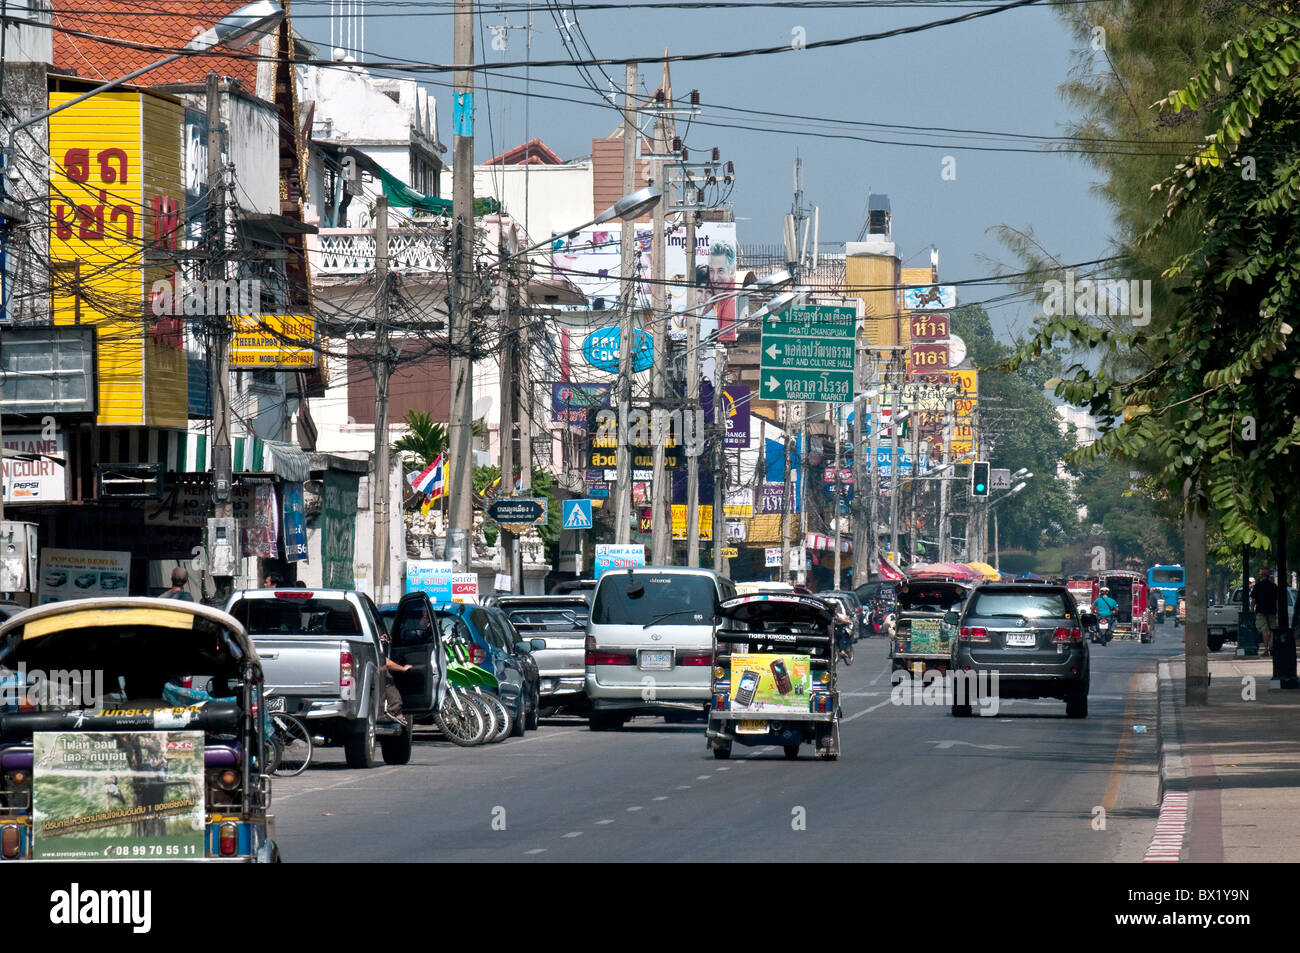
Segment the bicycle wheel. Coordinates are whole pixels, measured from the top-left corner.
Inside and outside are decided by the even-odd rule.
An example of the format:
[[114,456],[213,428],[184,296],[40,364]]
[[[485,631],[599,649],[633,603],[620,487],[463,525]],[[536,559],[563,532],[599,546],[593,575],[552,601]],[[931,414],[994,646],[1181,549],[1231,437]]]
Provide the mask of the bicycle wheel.
[[448,692],[436,717],[437,725],[446,738],[459,746],[473,746],[481,743],[486,733],[486,713],[457,690],[453,689]]
[[269,776],[274,775],[279,765],[282,748],[280,742],[276,736],[276,732],[272,729],[267,732],[263,742],[265,761],[265,768],[263,773]]
[[274,713],[271,717],[281,749],[279,762],[275,772],[278,775],[291,777],[299,775],[309,766],[313,751],[313,743],[311,735],[304,723],[294,716],[282,713]]
[[512,719],[506,706],[497,695],[488,692],[484,692],[475,696],[479,701],[487,705],[493,711],[493,731],[486,737],[489,744],[504,740],[509,734],[512,724]]

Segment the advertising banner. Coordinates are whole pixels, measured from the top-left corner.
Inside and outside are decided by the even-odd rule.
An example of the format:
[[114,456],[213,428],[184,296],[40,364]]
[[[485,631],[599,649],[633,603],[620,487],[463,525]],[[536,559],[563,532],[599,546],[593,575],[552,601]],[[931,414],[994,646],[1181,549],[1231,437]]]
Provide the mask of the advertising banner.
[[782,547],[768,547],[764,549],[765,559],[765,568],[781,568],[782,562]]
[[588,429],[588,410],[593,407],[609,407],[611,384],[575,384],[559,382],[552,382],[552,420],[564,424],[576,432],[586,434]]
[[724,515],[730,518],[751,518],[754,514],[754,488],[744,487],[727,491],[724,500]]
[[956,286],[933,285],[928,287],[910,287],[904,289],[903,299],[903,308],[908,311],[929,310],[950,310],[956,307]]
[[633,568],[645,566],[645,547],[641,544],[597,544],[595,549],[594,564],[594,578],[599,579],[605,570]]
[[45,548],[41,550],[40,571],[39,604],[109,595],[124,596],[129,594],[131,556],[130,552],[55,549]]
[[285,560],[289,562],[301,561],[306,562],[308,558],[303,484],[295,482],[284,482],[282,486],[283,504],[283,519],[285,546]]
[[89,859],[180,859],[204,856],[205,810],[204,740],[203,732],[173,731],[116,732],[38,732],[34,734],[32,785],[34,859],[52,860]]
[[775,712],[808,711],[812,686],[810,656],[787,654],[737,654],[731,655],[731,707],[732,711]]
[[[672,539],[677,540],[686,540],[688,536],[687,515],[687,506],[683,504],[671,504],[672,518]],[[699,539],[703,541],[712,541],[713,508],[712,504],[699,505],[698,528]]]
[[452,578],[452,592],[451,601],[457,603],[463,603],[478,604],[478,578],[476,573],[453,573]]
[[427,594],[433,603],[450,604],[453,600],[453,582],[454,570],[453,563],[449,561],[411,560],[406,565],[405,592],[423,591]]
[[724,401],[723,409],[726,431],[724,446],[730,448],[748,448],[751,440],[750,417],[751,390],[747,385],[726,385],[722,390]]
[[255,314],[232,316],[233,334],[229,351],[231,369],[262,370],[302,370],[315,367],[314,334],[314,318],[310,315]]
[[359,491],[359,475],[327,470],[323,486],[321,539],[323,587],[354,589],[355,534]]
[[67,500],[66,445],[64,433],[56,429],[47,436],[40,431],[10,431],[6,429],[3,435],[3,450],[33,455],[33,459],[3,458],[3,500],[6,505],[33,503],[61,502]]
[[[278,558],[279,516],[274,485],[267,483],[248,488],[252,490],[252,499],[247,527],[242,529],[243,556],[271,559]],[[349,584],[346,588],[353,588]]]

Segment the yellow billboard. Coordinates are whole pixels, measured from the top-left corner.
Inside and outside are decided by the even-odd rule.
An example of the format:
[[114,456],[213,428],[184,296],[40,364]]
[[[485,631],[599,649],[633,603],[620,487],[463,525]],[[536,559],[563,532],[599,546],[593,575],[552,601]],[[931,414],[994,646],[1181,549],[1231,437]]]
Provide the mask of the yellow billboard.
[[[688,539],[687,514],[687,506],[683,504],[673,504],[671,508],[672,520],[672,539],[677,540],[684,540]],[[713,506],[709,504],[699,505],[699,540],[712,541]]]
[[[181,429],[187,428],[187,368],[180,319],[154,316],[145,290],[172,275],[174,263],[145,263],[145,247],[156,251],[154,260],[164,261],[167,250],[174,250],[184,223],[183,153],[184,107],[175,99],[143,90],[105,92],[49,117],[51,306],[55,324],[94,324],[97,328],[98,424],[148,426]],[[55,109],[81,94],[83,82],[50,92],[48,108]]]
[[289,315],[259,314],[232,317],[233,335],[230,351],[230,366],[235,369],[262,370],[301,370],[315,366],[314,337],[314,318],[310,315]]
[[884,255],[851,255],[846,258],[846,283],[851,295],[864,301],[863,331],[870,346],[881,347],[896,346],[899,342],[901,330],[898,303],[898,258]]

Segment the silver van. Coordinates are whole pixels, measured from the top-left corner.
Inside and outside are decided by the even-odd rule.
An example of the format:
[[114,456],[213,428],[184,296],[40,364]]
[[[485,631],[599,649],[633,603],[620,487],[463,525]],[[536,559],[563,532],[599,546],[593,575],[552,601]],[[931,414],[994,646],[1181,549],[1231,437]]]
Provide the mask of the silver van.
[[589,726],[593,732],[621,728],[634,714],[703,715],[711,699],[712,631],[717,605],[737,595],[732,581],[710,570],[681,567],[640,567],[626,570],[609,570],[602,574],[595,590],[585,636],[586,693],[591,706]]

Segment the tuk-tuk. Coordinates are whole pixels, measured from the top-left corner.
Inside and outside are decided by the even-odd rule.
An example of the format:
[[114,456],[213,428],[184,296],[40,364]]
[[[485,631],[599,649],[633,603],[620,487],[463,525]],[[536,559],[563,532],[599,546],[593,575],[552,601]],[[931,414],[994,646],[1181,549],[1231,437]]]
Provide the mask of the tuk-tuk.
[[945,621],[946,613],[955,608],[959,609],[979,579],[971,574],[949,571],[938,566],[920,568],[909,573],[897,592],[899,610],[896,631],[890,642],[891,671],[909,671],[914,678],[922,678],[927,670],[946,672],[950,663],[952,641],[956,634],[956,629]]
[[[149,598],[104,597],[48,604],[18,613],[0,625],[0,860],[127,860],[277,862],[280,858],[273,830],[261,664],[242,626],[226,612],[190,602]],[[189,686],[204,687],[211,700],[176,706],[167,696]]]
[[728,759],[735,742],[747,746],[780,746],[789,760],[797,758],[801,744],[811,744],[823,760],[835,760],[840,755],[839,707],[833,625],[836,610],[812,596],[761,593],[731,599],[718,606],[713,633],[712,691],[705,740],[717,760]]

